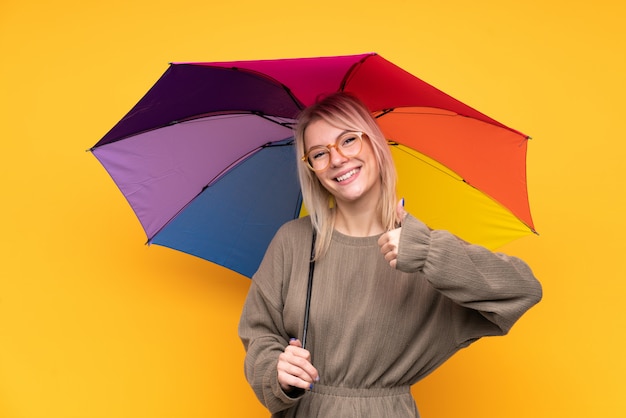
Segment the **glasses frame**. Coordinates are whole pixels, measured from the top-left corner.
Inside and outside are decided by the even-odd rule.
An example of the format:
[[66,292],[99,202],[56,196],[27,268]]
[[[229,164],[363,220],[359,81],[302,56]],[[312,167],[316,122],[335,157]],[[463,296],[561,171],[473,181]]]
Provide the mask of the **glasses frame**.
[[[300,158],[307,166],[311,170],[315,172],[320,172],[326,170],[330,165],[330,158],[331,148],[335,148],[338,153],[345,158],[351,158],[359,155],[363,147],[363,136],[367,137],[367,134],[361,131],[347,131],[338,136],[334,143],[331,143],[327,145],[320,145],[312,147]],[[315,169],[310,162],[309,157],[312,152],[320,149],[321,148],[325,148],[329,151],[329,156],[328,161],[324,168],[319,169]],[[355,135],[359,140],[359,147],[358,151],[354,154],[349,155],[345,155],[341,150],[340,145],[340,141],[346,137],[351,135]]]

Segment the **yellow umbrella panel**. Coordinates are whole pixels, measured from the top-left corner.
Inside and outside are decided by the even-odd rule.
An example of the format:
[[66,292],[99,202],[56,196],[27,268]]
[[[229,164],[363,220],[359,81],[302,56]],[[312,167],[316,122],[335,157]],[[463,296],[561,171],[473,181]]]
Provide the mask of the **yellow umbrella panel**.
[[414,150],[402,145],[392,145],[391,150],[395,161],[398,174],[398,196],[404,198],[407,211],[419,218],[432,229],[445,229],[467,241],[494,249],[513,240],[532,233],[531,229],[523,223],[507,209],[487,195],[466,183],[460,176],[436,161]]

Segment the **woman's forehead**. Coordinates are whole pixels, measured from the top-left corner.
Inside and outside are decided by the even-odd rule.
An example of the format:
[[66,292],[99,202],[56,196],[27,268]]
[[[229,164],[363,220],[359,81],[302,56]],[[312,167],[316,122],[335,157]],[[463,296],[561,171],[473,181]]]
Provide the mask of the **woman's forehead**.
[[354,130],[348,128],[338,127],[322,119],[311,122],[304,132],[304,137],[305,145],[317,145],[321,144],[325,145],[334,141],[345,133]]

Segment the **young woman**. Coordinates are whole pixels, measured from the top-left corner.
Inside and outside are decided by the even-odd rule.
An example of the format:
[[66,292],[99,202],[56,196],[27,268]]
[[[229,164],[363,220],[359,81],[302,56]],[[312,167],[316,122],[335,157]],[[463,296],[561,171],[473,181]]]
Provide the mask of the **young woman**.
[[[506,334],[520,316],[541,299],[541,286],[523,261],[467,243],[444,230],[431,230],[419,220],[406,213],[395,195],[396,173],[386,140],[367,108],[356,98],[343,92],[326,97],[303,111],[298,121],[295,138],[299,159],[299,174],[305,205],[311,215],[287,223],[277,232],[252,282],[240,321],[239,333],[246,350],[245,374],[258,398],[275,417],[419,417],[418,412],[409,387],[431,372],[456,352],[482,337]],[[303,348],[301,342],[313,232],[316,236],[314,257],[315,263],[307,346]]]

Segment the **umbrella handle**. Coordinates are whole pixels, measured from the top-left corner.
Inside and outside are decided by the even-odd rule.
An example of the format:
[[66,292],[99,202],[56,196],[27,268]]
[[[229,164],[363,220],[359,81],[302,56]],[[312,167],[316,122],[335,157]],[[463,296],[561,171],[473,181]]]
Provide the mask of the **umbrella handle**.
[[307,289],[305,305],[304,321],[303,328],[302,344],[302,348],[306,348],[307,333],[308,329],[310,308],[311,296],[315,262],[314,258],[315,252],[316,232],[313,228],[311,251]]

